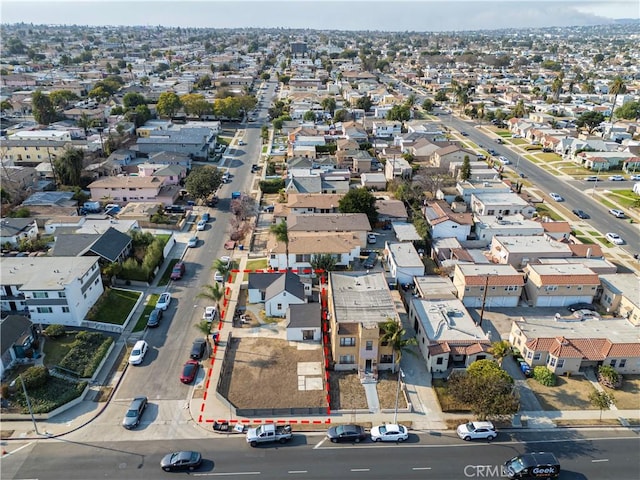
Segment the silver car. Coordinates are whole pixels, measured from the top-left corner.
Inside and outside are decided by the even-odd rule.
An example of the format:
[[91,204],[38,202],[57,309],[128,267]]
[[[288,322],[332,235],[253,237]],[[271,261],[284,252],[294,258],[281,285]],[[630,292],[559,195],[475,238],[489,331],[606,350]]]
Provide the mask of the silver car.
[[127,429],[132,429],[138,426],[141,420],[144,411],[147,405],[148,400],[146,396],[141,396],[133,399],[126,413],[122,423],[123,427]]

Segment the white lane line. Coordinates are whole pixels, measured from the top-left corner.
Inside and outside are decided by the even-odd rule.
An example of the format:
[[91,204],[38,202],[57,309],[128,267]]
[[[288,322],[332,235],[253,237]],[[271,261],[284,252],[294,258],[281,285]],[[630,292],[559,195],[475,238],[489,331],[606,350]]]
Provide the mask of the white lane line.
[[259,475],[262,473],[261,472],[254,472],[231,472],[209,473],[197,473],[191,475],[195,476],[231,476],[252,475]]
[[313,447],[313,449],[316,449],[322,446],[323,444],[327,439],[326,437],[324,438]]
[[301,474],[308,473],[308,471],[306,470],[294,470],[292,471],[288,471],[288,474]]
[[607,462],[610,460],[606,459],[598,459],[596,460],[592,460],[592,463],[596,463]]
[[367,472],[371,470],[367,468],[357,468],[355,469],[350,469],[351,472]]
[[433,468],[431,467],[415,467],[411,469],[415,471],[424,470],[430,470]]
[[[33,441],[28,443],[17,448],[16,449],[6,453],[7,454],[1,456],[4,456],[2,457],[12,455],[27,447],[31,445],[36,442],[34,442]],[[35,480],[37,480],[36,478]]]

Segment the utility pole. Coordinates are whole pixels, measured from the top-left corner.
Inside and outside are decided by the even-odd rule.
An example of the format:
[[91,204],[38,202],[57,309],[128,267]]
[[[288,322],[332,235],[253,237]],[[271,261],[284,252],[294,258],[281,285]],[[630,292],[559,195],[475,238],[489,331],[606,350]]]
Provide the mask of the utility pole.
[[483,295],[481,309],[479,325],[481,327],[482,325],[485,308],[487,295],[489,279],[489,275],[485,276],[485,282]]
[[37,435],[41,435],[38,430],[37,425],[32,409],[29,397],[23,379],[21,375],[18,375],[19,378],[21,382],[27,405],[30,414],[34,427],[35,431]]

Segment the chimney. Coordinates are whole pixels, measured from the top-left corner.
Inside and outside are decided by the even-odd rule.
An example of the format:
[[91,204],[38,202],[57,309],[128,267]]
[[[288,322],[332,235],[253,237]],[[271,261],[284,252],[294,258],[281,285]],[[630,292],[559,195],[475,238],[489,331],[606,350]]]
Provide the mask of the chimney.
[[586,258],[591,258],[592,252],[591,248],[589,247],[586,252]]

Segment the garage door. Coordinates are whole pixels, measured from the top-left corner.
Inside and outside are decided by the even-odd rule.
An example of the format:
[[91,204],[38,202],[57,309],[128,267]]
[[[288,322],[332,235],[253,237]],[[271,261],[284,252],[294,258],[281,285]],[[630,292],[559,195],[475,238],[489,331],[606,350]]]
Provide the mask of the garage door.
[[558,307],[567,306],[573,304],[573,303],[586,302],[588,303],[591,300],[584,300],[585,297],[575,296],[544,296],[538,298],[536,306],[541,307]]

